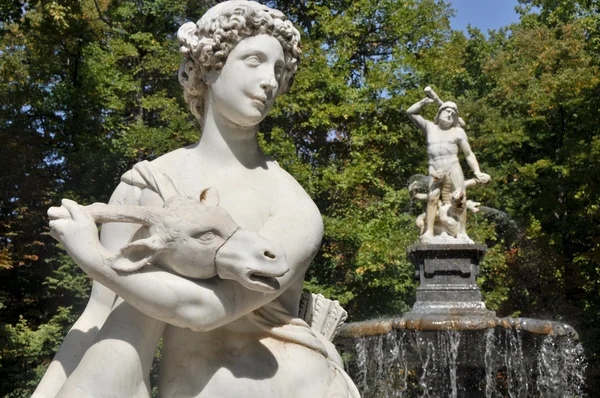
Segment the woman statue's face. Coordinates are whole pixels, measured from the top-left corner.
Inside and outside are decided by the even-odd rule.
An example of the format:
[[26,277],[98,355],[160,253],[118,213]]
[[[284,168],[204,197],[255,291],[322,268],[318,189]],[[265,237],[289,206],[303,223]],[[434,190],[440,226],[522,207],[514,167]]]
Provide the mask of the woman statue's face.
[[229,54],[227,60],[220,72],[215,75],[211,85],[211,99],[213,108],[222,116],[229,121],[241,126],[248,127],[256,125],[266,117],[272,107],[279,88],[280,79],[284,69],[284,54],[280,43],[274,38],[265,34],[242,39]]

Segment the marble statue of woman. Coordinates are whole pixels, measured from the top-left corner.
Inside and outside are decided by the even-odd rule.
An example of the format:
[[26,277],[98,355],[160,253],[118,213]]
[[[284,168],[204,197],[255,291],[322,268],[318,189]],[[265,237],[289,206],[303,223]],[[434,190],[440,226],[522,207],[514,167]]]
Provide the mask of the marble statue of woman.
[[[86,209],[72,202],[63,202],[71,217],[51,223],[52,233],[85,272],[95,280],[89,304],[67,337],[33,397],[148,397],[150,393],[149,373],[159,339],[164,338],[159,381],[159,397],[359,397],[356,388],[343,370],[334,346],[297,317],[304,275],[319,247],[323,233],[322,219],[316,206],[297,182],[261,151],[257,141],[258,126],[272,108],[276,96],[286,91],[291,84],[300,54],[300,34],[282,13],[251,1],[229,1],[214,6],[196,23],[186,23],[179,29],[178,36],[185,59],[179,71],[179,78],[192,113],[201,121],[202,135],[198,143],[169,153],[152,162],[152,167],[195,193],[211,186],[219,192],[221,206],[241,228],[255,232],[281,249],[289,271],[276,279],[277,289],[268,293],[248,289],[235,281],[215,277],[207,279],[187,279],[165,270],[158,264],[148,264],[134,272],[124,273],[107,266],[107,259],[138,235],[139,225],[118,223],[104,224],[99,242],[95,223]],[[162,200],[154,190],[124,181],[118,186],[111,198],[111,205],[162,206]],[[231,250],[224,246],[215,255],[215,267],[241,262],[249,256],[243,249]]]

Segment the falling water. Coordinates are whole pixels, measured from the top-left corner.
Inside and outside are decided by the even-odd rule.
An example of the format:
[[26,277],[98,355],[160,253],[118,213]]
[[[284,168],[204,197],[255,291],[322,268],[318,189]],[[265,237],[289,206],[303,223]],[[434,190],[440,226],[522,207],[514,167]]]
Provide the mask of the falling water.
[[[405,337],[403,331],[394,331],[387,334],[369,337],[360,337],[356,339],[352,353],[352,359],[346,366],[353,377],[357,386],[364,396],[392,398],[399,398],[403,396],[403,392],[407,389],[409,371],[407,365],[406,356]],[[382,378],[381,375],[388,375]]]
[[547,336],[543,341],[540,348],[538,356],[537,367],[538,374],[537,387],[540,396],[549,397],[558,397],[581,396],[584,384],[584,378],[585,362],[582,349],[581,344],[574,342],[570,339],[559,340],[552,336]]
[[489,329],[486,331],[485,338],[486,342],[484,360],[486,372],[486,379],[485,394],[486,398],[497,398],[496,387],[496,380],[498,369],[495,352],[497,341],[495,334],[495,329]]
[[461,332],[457,331],[442,331],[427,334],[423,333],[416,333],[416,339],[419,352],[418,354],[421,359],[423,364],[421,374],[419,378],[419,384],[423,391],[423,397],[438,397],[441,395],[453,398],[458,396],[457,362],[458,356],[458,351],[461,340]]
[[458,331],[449,330],[447,333],[449,347],[448,354],[450,376],[451,398],[457,398],[457,368],[458,350],[460,343],[461,337],[461,333]]
[[356,380],[357,387],[365,394],[368,393],[369,388],[369,384],[367,379],[368,375],[369,364],[367,362],[367,348],[368,338],[362,337],[357,337],[355,347],[356,368],[354,380]]
[[508,393],[511,398],[527,398],[527,383],[526,370],[522,347],[522,335],[520,330],[507,329],[509,330],[504,330],[504,363],[506,370],[506,378],[508,386]]
[[421,332],[411,330],[395,329],[387,334],[354,339],[354,347],[342,345],[349,372],[356,382],[364,398],[437,397],[483,397],[490,398],[513,397],[575,397],[583,395],[585,362],[581,345],[567,336],[558,337],[538,335],[511,328],[506,329],[497,327],[486,330],[472,331],[458,331],[450,330]]

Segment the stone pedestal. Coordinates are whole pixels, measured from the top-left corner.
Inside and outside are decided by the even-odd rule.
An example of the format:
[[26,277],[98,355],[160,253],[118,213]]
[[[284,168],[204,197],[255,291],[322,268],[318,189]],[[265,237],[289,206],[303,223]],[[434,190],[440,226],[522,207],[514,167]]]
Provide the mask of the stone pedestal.
[[487,249],[485,245],[477,244],[418,244],[408,247],[407,254],[409,260],[415,265],[417,278],[421,285],[417,288],[416,301],[411,311],[405,314],[404,318],[420,319],[424,317],[449,317],[458,316],[495,317],[495,312],[487,310],[481,298],[481,294],[476,282],[476,278],[479,272],[479,265],[484,256]]

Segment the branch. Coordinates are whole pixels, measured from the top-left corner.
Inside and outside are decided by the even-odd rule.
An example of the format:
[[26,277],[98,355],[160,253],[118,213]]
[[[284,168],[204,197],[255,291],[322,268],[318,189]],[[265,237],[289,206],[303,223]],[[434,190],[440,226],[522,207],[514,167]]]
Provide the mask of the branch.
[[99,19],[104,22],[110,27],[113,28],[113,26],[111,22],[102,15],[102,12],[97,1],[98,0],[94,0],[94,4],[98,13]]

